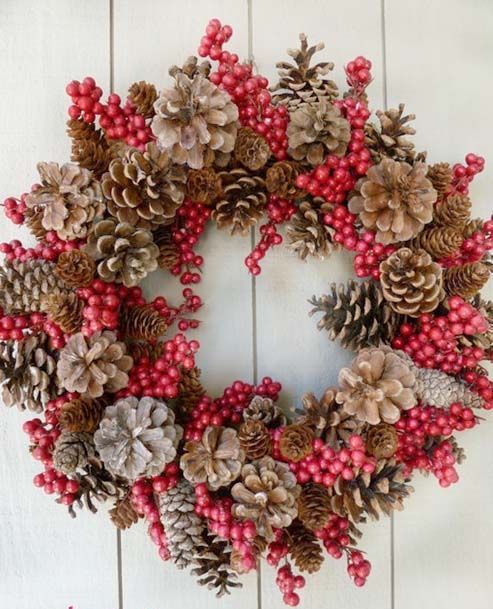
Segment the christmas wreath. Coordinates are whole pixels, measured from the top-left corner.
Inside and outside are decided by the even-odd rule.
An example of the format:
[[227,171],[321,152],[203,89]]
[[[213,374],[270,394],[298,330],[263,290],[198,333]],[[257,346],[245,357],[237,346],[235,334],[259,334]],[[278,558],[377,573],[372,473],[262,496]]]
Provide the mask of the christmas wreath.
[[[342,96],[329,76],[334,64],[312,60],[324,45],[309,46],[303,34],[298,49],[288,51],[293,61],[278,63],[280,81],[274,86],[223,47],[233,32],[214,18],[208,25],[197,54],[216,63],[194,57],[170,69],[171,85],[160,92],[144,81],[132,85],[125,103],[113,92],[103,104],[101,91],[92,78],[71,82],[68,132],[72,140],[72,163],[39,163],[40,180],[27,194],[4,201],[5,214],[16,224],[26,224],[39,243],[24,248],[18,240],[0,245],[6,260],[0,270],[0,374],[3,402],[38,415],[24,424],[32,455],[44,466],[33,482],[75,514],[78,507],[95,511],[97,502],[112,500],[111,521],[123,530],[144,516],[161,558],[191,569],[198,581],[222,594],[239,585],[237,575],[255,569],[261,556],[278,569],[276,581],[287,605],[297,605],[305,574],[318,571],[326,553],[337,559],[346,556],[349,576],[361,587],[370,573],[370,563],[356,546],[360,523],[402,509],[414,472],[432,473],[444,488],[457,480],[456,466],[464,456],[453,435],[480,423],[478,410],[493,408],[493,386],[481,364],[493,355],[493,305],[479,296],[490,274],[489,252],[493,247],[493,222],[470,218],[469,184],[485,163],[481,157],[468,153],[464,164],[426,163],[426,153],[417,153],[409,136],[415,133],[403,108],[375,112],[379,123],[370,122],[366,90],[371,81],[371,62],[359,56],[345,67],[348,89]],[[237,380],[215,399],[204,390],[194,358],[199,345],[184,334],[199,325],[194,317],[202,302],[189,286],[183,290],[183,302],[172,307],[163,296],[147,302],[139,284],[159,266],[189,285],[198,283],[203,260],[195,248],[208,223],[244,235],[262,221],[260,237],[245,266],[256,275],[266,251],[283,241],[278,229],[284,223],[289,246],[300,258],[325,257],[338,247],[354,252],[355,281],[331,286],[329,293],[312,299],[312,314],[320,314],[319,327],[356,354],[351,366],[340,370],[338,384],[319,396],[309,393],[289,416],[276,404],[282,385],[266,377],[258,386]]]

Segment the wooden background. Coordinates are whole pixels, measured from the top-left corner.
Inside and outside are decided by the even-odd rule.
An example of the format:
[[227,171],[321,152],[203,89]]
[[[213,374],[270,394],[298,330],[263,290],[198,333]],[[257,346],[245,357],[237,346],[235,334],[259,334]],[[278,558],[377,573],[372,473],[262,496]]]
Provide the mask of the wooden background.
[[[471,150],[493,161],[492,115],[493,3],[489,0],[178,0],[1,0],[0,5],[0,196],[19,195],[36,180],[36,161],[68,161],[69,145],[64,129],[68,100],[63,90],[70,79],[93,75],[107,93],[111,84],[123,97],[129,84],[142,78],[163,86],[169,66],[194,53],[208,19],[216,16],[236,30],[230,47],[244,56],[251,54],[259,70],[273,80],[275,62],[286,57],[285,48],[296,46],[300,30],[313,42],[326,41],[326,58],[336,62],[336,80],[343,86],[342,65],[361,53],[373,60],[375,79],[369,91],[374,110],[405,101],[409,111],[417,113],[417,147],[428,148],[430,161],[459,161]],[[272,570],[264,565],[259,577],[251,574],[237,595],[219,601],[182,572],[160,561],[141,524],[119,537],[105,515],[80,514],[75,521],[30,483],[39,466],[29,457],[20,413],[2,410],[0,418],[0,607],[15,609],[133,609],[213,609],[276,609],[282,606]],[[491,419],[462,439],[469,458],[461,468],[461,483],[445,491],[432,479],[420,479],[404,513],[367,528],[364,544],[374,567],[365,589],[353,588],[341,563],[328,558],[321,573],[309,579],[301,597],[305,609],[434,609],[491,608],[493,593],[493,517],[493,428]],[[323,263],[305,265],[281,248],[266,258],[262,275],[253,281],[243,266],[251,239],[231,239],[211,228],[201,248],[207,262],[200,290],[206,304],[200,316],[205,322],[198,335],[204,346],[199,360],[210,390],[215,394],[231,380],[273,375],[285,384],[284,405],[295,403],[305,390],[320,390],[331,383],[350,356],[317,332],[307,313],[307,298],[324,290],[328,282],[344,280],[352,274],[349,256],[338,255]],[[492,212],[493,171],[489,164],[472,188],[476,214],[485,216]],[[149,293],[177,294],[177,288],[164,275],[156,274],[147,286]],[[1,220],[0,240],[20,237],[7,220]]]

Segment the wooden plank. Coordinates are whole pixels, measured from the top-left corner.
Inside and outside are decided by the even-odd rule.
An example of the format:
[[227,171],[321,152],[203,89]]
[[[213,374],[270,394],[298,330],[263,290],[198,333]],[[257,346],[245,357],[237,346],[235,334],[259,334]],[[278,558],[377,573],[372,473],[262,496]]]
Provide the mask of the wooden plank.
[[[0,3],[0,63],[2,70],[2,95],[0,99],[0,133],[2,144],[0,151],[1,198],[22,193],[37,179],[36,164],[40,160],[64,162],[69,160],[70,146],[65,133],[66,112],[69,100],[64,90],[69,80],[92,74],[102,86],[107,87],[109,72],[109,3],[96,0],[73,2],[23,0]],[[2,408],[0,419],[0,478],[2,485],[0,496],[0,606],[21,609],[49,609],[73,605],[80,609],[118,606],[116,535],[105,515],[80,514],[74,522],[64,508],[33,486],[31,480],[41,467],[28,455],[27,438],[21,430],[22,421],[32,417]],[[34,243],[26,231],[17,229],[1,216],[0,241],[22,238],[28,244]]]
[[[308,317],[309,306],[307,299],[326,290],[329,282],[342,282],[353,276],[351,255],[345,254],[332,255],[327,261],[303,263],[282,245],[264,258],[262,274],[256,279],[258,364],[259,376],[267,374],[281,381],[284,387],[284,406],[299,404],[301,396],[308,391],[320,392],[336,381],[339,369],[348,363],[352,356],[316,330],[316,322]],[[375,79],[369,90],[372,108],[382,108],[382,60],[380,18],[380,2],[356,0],[336,3],[313,0],[303,6],[293,0],[264,2],[253,0],[253,55],[259,71],[276,83],[275,63],[280,60],[287,61],[286,48],[297,48],[299,32],[307,34],[309,43],[326,42],[326,47],[317,61],[329,60],[335,62],[334,79],[343,90],[345,83],[343,66],[360,54],[373,60]],[[355,589],[347,576],[345,565],[328,557],[320,573],[307,577],[307,586],[300,592],[304,609],[318,609],[323,606],[343,607],[347,609],[373,607],[383,609],[390,606],[390,522],[386,520],[365,528],[362,548],[366,549],[373,564],[373,571],[364,589]],[[262,590],[263,606],[275,609],[283,607],[281,596],[275,584],[275,571],[264,565],[262,575]]]
[[[487,218],[492,212],[491,201],[493,146],[489,124],[491,112],[491,95],[485,81],[493,60],[493,7],[486,1],[464,3],[459,0],[450,0],[446,6],[438,0],[414,1],[412,11],[398,3],[386,2],[386,26],[389,108],[405,101],[408,111],[416,114],[417,148],[429,150],[428,161],[462,162],[466,153],[475,152],[486,157],[486,170],[475,179],[470,191],[474,215]],[[446,606],[450,609],[457,609],[469,606],[479,609],[491,608],[493,559],[490,549],[493,539],[493,525],[489,509],[493,503],[491,432],[491,418],[487,414],[483,426],[457,438],[468,454],[468,461],[458,468],[461,479],[457,485],[445,490],[440,489],[434,479],[421,479],[416,485],[416,492],[408,503],[407,509],[395,519],[395,549],[396,609],[427,608]],[[485,291],[488,298],[493,297],[493,284],[491,280]]]
[[[247,3],[222,0],[199,3],[190,0],[174,3],[160,3],[149,0],[137,3],[127,0],[116,0],[115,5],[115,87],[121,95],[133,81],[145,79],[161,87],[169,82],[167,71],[172,64],[180,64],[189,56],[195,54],[201,37],[209,20],[215,16],[234,27],[235,33],[229,47],[246,57],[248,32]],[[199,315],[204,324],[196,334],[203,346],[199,359],[205,385],[212,395],[220,395],[224,387],[236,378],[251,379],[253,370],[252,339],[251,281],[243,267],[243,261],[249,250],[249,239],[234,239],[210,226],[199,249],[205,260],[203,280],[196,290],[206,302]],[[138,609],[142,607],[175,606],[212,608],[219,602],[224,609],[235,607],[252,609],[257,606],[256,577],[252,575],[244,580],[244,588],[229,597],[217,601],[212,592],[199,588],[188,572],[178,571],[173,564],[165,564],[158,558],[155,548],[145,534],[144,525],[123,533],[123,592],[125,609]],[[156,273],[147,285],[148,293],[177,297],[181,289],[177,281],[162,273]]]

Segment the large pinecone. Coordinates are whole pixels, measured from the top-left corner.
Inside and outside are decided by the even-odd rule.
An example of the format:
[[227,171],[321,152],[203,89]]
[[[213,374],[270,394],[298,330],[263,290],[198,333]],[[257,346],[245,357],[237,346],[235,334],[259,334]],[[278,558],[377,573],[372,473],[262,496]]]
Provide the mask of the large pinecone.
[[367,280],[359,283],[351,280],[344,284],[331,283],[330,288],[330,293],[317,298],[313,296],[310,302],[314,307],[309,314],[324,313],[317,325],[320,330],[327,330],[330,340],[339,340],[342,346],[355,351],[368,346],[377,346],[381,343],[389,343],[403,319],[389,305],[383,296],[380,285],[376,282]]
[[350,137],[350,129],[348,121],[342,117],[339,109],[324,99],[323,101],[310,104],[302,105],[291,114],[287,129],[288,143],[288,152],[292,158],[298,161],[305,161],[314,166],[321,164],[326,154],[333,154],[341,156],[345,153]]
[[327,76],[335,65],[330,62],[320,62],[310,67],[310,63],[315,53],[322,50],[326,47],[322,42],[308,48],[307,36],[302,33],[299,37],[301,44],[300,49],[288,49],[287,53],[294,59],[294,64],[286,62],[280,62],[276,64],[280,78],[279,82],[272,88],[274,105],[283,104],[291,111],[305,104],[310,104],[324,100],[331,101],[337,97],[338,92],[337,85],[331,80]]
[[187,480],[180,480],[176,486],[165,493],[158,495],[159,509],[162,523],[164,527],[169,551],[172,559],[180,570],[191,564],[205,545],[203,538],[205,530],[205,523],[195,512],[195,493],[194,488]]
[[243,411],[243,417],[244,421],[254,420],[263,422],[268,428],[275,428],[286,424],[286,418],[279,406],[274,403],[272,399],[259,396],[255,396],[250,402],[248,406]]
[[205,546],[199,549],[193,561],[194,567],[191,571],[191,574],[197,577],[199,585],[206,586],[210,590],[215,591],[218,598],[222,597],[225,594],[230,594],[230,588],[239,588],[243,586],[238,580],[235,570],[231,567],[230,560],[232,549],[228,542],[220,538],[208,535]]
[[319,541],[312,532],[305,528],[301,522],[295,521],[289,528],[288,533],[289,537],[288,546],[289,553],[296,567],[302,572],[313,573],[317,572],[320,568],[324,560],[321,546]]
[[42,412],[48,401],[56,397],[61,392],[55,372],[56,368],[55,355],[48,345],[48,338],[44,333],[27,336],[20,341],[7,341],[0,344],[0,382],[2,386],[2,399],[5,405],[9,407],[15,406],[20,410],[28,409],[35,412]]
[[379,163],[385,158],[390,158],[399,161],[403,161],[413,164],[416,154],[414,148],[414,144],[409,140],[407,136],[415,134],[415,129],[408,125],[415,117],[414,113],[403,117],[404,109],[404,104],[400,104],[398,109],[390,109],[384,112],[380,110],[376,112],[380,124],[378,127],[372,123],[367,123],[365,127],[366,145],[370,152],[375,163]]
[[178,71],[174,74],[175,82],[173,88],[163,90],[154,105],[155,116],[150,124],[159,146],[169,153],[173,162],[179,164],[186,164],[195,170],[214,163],[224,166],[234,148],[238,125],[238,109],[228,94],[208,80],[202,73],[198,72],[191,77],[182,71]]
[[366,176],[357,183],[357,194],[350,199],[349,210],[358,215],[364,226],[372,231],[376,230],[376,241],[386,244],[407,241],[416,236],[424,227],[428,223],[432,221],[434,205],[437,195],[431,183],[426,177],[427,167],[424,163],[418,162],[412,166],[407,163],[385,158],[377,165],[370,168]]
[[69,476],[75,473],[79,469],[83,468],[87,465],[89,460],[95,456],[93,437],[91,433],[81,433],[63,432],[56,441],[53,453],[53,466],[59,471]]
[[271,155],[271,151],[269,145],[264,137],[258,134],[252,129],[248,127],[242,127],[238,132],[235,144],[234,155],[236,160],[240,162],[243,166],[252,171],[259,171],[267,162]]
[[93,179],[93,175],[89,170],[72,163],[66,163],[60,167],[57,163],[38,163],[37,167],[41,178],[41,186],[29,194],[26,198],[27,207],[36,210],[42,210],[42,225],[45,230],[55,230],[59,238],[65,240],[83,238],[87,235],[88,229],[96,217],[102,214],[104,210],[103,198],[99,182]]
[[305,527],[312,531],[320,530],[326,525],[330,517],[331,511],[331,502],[326,487],[319,484],[311,483],[302,487],[301,493],[298,499],[298,517]]
[[144,152],[132,148],[123,159],[114,159],[109,166],[109,171],[102,177],[102,187],[103,193],[106,198],[109,213],[117,218],[120,223],[128,223],[137,228],[142,228],[152,230],[163,224],[168,224],[172,222],[179,207],[183,203],[185,189],[186,175],[184,168],[173,163],[167,152],[160,151],[155,143],[149,143]]
[[316,207],[309,201],[304,201],[299,205],[298,210],[292,217],[286,229],[286,233],[288,238],[288,247],[297,253],[299,257],[303,260],[309,255],[322,259],[329,255],[336,247],[331,238],[331,228],[322,222],[321,218],[323,214],[331,210],[332,206],[327,203],[323,203]]
[[104,281],[122,283],[128,287],[137,285],[151,272],[157,269],[158,265],[157,260],[160,253],[158,247],[153,241],[152,233],[145,229],[136,229],[132,224],[120,223],[115,218],[109,218],[96,223],[89,235],[88,241],[84,251],[98,261],[97,268],[98,274]]

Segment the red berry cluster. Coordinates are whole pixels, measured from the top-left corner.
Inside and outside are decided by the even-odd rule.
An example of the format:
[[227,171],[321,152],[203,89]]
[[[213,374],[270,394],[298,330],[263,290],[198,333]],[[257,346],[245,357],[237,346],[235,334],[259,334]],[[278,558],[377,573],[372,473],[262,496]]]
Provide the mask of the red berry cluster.
[[439,482],[440,486],[445,488],[450,486],[452,484],[458,482],[459,478],[458,474],[454,466],[457,463],[452,444],[448,441],[444,440],[432,451],[431,458],[431,470]]
[[371,71],[372,65],[371,61],[362,56],[359,56],[345,66],[345,70],[347,82],[351,89],[351,93],[353,96],[360,97],[371,82],[372,80]]
[[19,225],[23,224],[25,219],[25,212],[27,208],[26,206],[25,199],[27,193],[24,193],[19,200],[15,198],[11,197],[5,199],[3,204],[6,217],[14,223],[14,224]]
[[300,596],[293,590],[303,588],[305,585],[305,578],[300,575],[294,576],[290,563],[287,563],[277,570],[276,583],[283,596],[284,603],[289,606],[297,606],[300,601]]
[[426,440],[428,436],[436,437],[452,435],[456,431],[462,431],[473,428],[477,423],[475,416],[471,408],[465,406],[458,402],[454,402],[448,409],[431,406],[417,406],[407,411],[403,411],[401,417],[395,426],[400,434],[400,440],[403,445],[407,443],[415,443],[415,438]]
[[451,191],[467,194],[469,189],[469,185],[477,174],[483,171],[485,163],[485,159],[472,153],[468,153],[465,158],[465,165],[458,163],[453,166],[453,174],[451,186]]
[[276,529],[274,532],[274,541],[270,542],[268,546],[268,550],[266,558],[267,562],[270,566],[277,567],[281,559],[287,556],[289,549],[285,533],[282,529]]
[[442,266],[447,268],[455,266],[461,266],[468,263],[476,262],[482,260],[487,252],[493,250],[493,215],[490,220],[484,222],[482,229],[475,232],[468,238],[464,240],[460,248],[450,256],[441,260],[440,263]]
[[25,333],[24,331],[34,327],[39,327],[43,325],[45,321],[45,316],[40,313],[33,313],[24,315],[20,314],[4,315],[2,310],[0,309],[0,341],[15,340],[22,340]]
[[84,301],[85,305],[82,311],[83,321],[81,331],[87,338],[95,333],[105,329],[114,330],[118,329],[119,319],[119,310],[121,302],[128,299],[136,304],[145,304],[141,294],[141,289],[137,287],[129,289],[117,284],[103,281],[99,279],[94,279],[89,286],[77,289],[77,295]]
[[203,305],[201,298],[193,292],[191,288],[185,288],[182,293],[184,298],[183,303],[177,307],[173,307],[169,306],[165,298],[160,296],[156,298],[148,305],[158,311],[162,317],[166,320],[167,326],[169,327],[178,320],[178,329],[183,332],[189,329],[196,329],[199,325],[199,320],[186,318],[184,317],[191,313],[195,313]]
[[331,514],[327,523],[323,528],[315,532],[315,536],[320,539],[329,555],[333,558],[340,559],[351,543],[351,539],[349,533],[350,524],[348,519],[335,514]]
[[468,370],[464,373],[463,378],[466,382],[470,384],[472,390],[476,392],[483,400],[483,408],[487,410],[493,409],[493,382],[488,377],[486,372],[483,368],[479,367],[475,370]]
[[52,262],[57,260],[60,253],[78,248],[84,243],[80,240],[63,241],[59,239],[54,231],[49,231],[44,238],[43,242],[39,242],[34,248],[25,248],[19,240],[11,240],[10,242],[0,244],[0,252],[4,254],[8,261],[18,260],[22,262],[35,259],[41,259]]
[[144,516],[149,524],[148,533],[152,541],[158,548],[159,555],[164,562],[170,558],[165,531],[160,519],[159,511],[154,494],[155,491],[152,480],[142,478],[138,480],[133,484],[131,494],[131,501],[133,506],[137,513]]
[[371,571],[371,563],[365,559],[363,553],[357,550],[351,550],[348,555],[348,562],[347,571],[349,575],[353,580],[355,585],[358,587],[364,586]]

